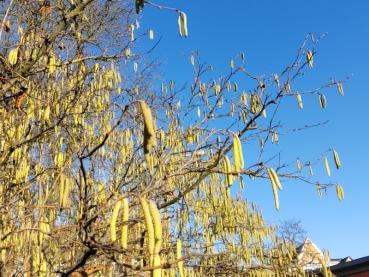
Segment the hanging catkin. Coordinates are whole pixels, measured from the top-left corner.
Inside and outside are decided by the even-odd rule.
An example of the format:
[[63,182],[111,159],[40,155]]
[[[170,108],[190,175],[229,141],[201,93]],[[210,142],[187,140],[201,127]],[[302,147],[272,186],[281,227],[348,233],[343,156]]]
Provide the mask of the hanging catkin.
[[144,150],[145,154],[146,154],[150,153],[153,147],[156,146],[155,125],[150,108],[148,106],[143,100],[139,100],[140,105],[144,121]]

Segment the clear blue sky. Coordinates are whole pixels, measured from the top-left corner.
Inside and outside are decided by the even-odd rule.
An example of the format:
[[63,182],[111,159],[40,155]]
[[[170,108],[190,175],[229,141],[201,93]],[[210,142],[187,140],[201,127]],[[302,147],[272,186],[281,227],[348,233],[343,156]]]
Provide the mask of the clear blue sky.
[[[214,65],[216,69],[223,70],[229,66],[229,59],[242,51],[246,53],[248,69],[259,74],[277,72],[291,61],[297,49],[307,33],[319,34],[328,33],[327,37],[319,44],[314,70],[306,76],[301,86],[313,88],[327,81],[332,77],[339,79],[351,75],[351,79],[345,86],[346,95],[342,98],[334,90],[328,93],[328,106],[324,111],[320,110],[315,99],[304,101],[304,111],[298,111],[297,106],[281,115],[288,127],[295,127],[310,122],[329,120],[327,125],[287,137],[281,137],[281,143],[275,151],[281,151],[286,160],[295,158],[314,159],[331,147],[336,148],[341,157],[342,167],[339,171],[333,169],[332,160],[332,177],[328,180],[322,166],[315,168],[316,175],[324,181],[340,182],[344,186],[345,200],[340,204],[333,189],[324,199],[318,198],[314,187],[298,182],[287,182],[280,194],[281,208],[279,212],[275,211],[269,184],[247,182],[245,193],[246,198],[257,203],[262,208],[265,218],[271,222],[293,218],[301,219],[309,237],[322,249],[328,249],[333,257],[351,256],[355,258],[369,255],[369,149],[368,145],[369,97],[369,0],[343,1],[324,1],[320,0],[306,1],[286,0],[274,1],[268,0],[198,1],[189,1],[161,1],[160,3],[181,8],[187,13],[189,24],[189,39],[180,39],[177,29],[177,15],[169,11],[160,11],[147,6],[142,16],[142,27],[155,29],[156,38],[162,36],[162,40],[153,55],[163,61],[162,69],[167,80],[174,79],[178,84],[183,84],[191,78],[191,68],[188,61],[189,53],[193,50],[199,50],[202,59]],[[152,43],[147,40],[146,48]]]

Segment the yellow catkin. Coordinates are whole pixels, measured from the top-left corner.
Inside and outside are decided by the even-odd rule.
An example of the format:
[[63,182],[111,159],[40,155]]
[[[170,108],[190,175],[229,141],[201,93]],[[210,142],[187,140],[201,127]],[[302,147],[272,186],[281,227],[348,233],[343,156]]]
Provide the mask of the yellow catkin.
[[306,58],[309,68],[312,68],[313,66],[313,54],[311,50],[308,50],[306,54]]
[[40,251],[38,247],[36,247],[33,249],[32,262],[32,268],[34,272],[38,271],[40,266],[41,260],[40,262],[41,258]]
[[46,258],[44,258],[41,256],[40,266],[39,275],[37,276],[42,277],[46,277],[47,275],[46,276],[47,270],[47,263],[45,259]]
[[235,81],[233,84],[233,91],[236,92],[238,91],[238,85]]
[[149,30],[149,39],[152,40],[154,39],[154,31],[153,30]]
[[156,146],[155,125],[150,108],[148,106],[143,100],[139,100],[140,105],[144,121],[144,150],[145,154],[150,153],[153,147]]
[[266,109],[263,109],[262,112],[263,119],[264,118],[268,117],[267,116]]
[[63,207],[64,205],[63,201],[64,197],[64,192],[65,178],[63,174],[60,174],[59,181],[60,186],[59,187],[59,203],[60,207]]
[[261,111],[262,105],[262,100],[258,94],[252,94],[250,100],[251,112],[254,114],[259,113]]
[[[153,201],[149,201],[149,210],[153,221],[154,229],[155,244],[154,249],[153,265],[154,267],[159,266],[161,262],[159,253],[160,253],[162,242],[162,226],[161,222],[160,213],[155,202]],[[161,268],[157,268],[153,270],[153,276],[156,277],[160,277],[161,275]]]
[[228,92],[231,90],[231,83],[228,81],[226,85],[226,88]]
[[343,87],[341,83],[337,83],[337,87],[338,91],[341,96],[344,96],[344,92]]
[[68,207],[69,205],[69,195],[71,188],[71,183],[69,178],[66,178],[65,181],[63,196],[63,207]]
[[221,86],[218,84],[217,84],[213,86],[214,93],[217,95],[219,95],[221,91]]
[[161,248],[162,240],[162,226],[161,222],[160,213],[154,201],[149,201],[149,208],[150,214],[152,218],[154,226],[154,231],[155,243],[154,254],[159,254]]
[[178,19],[178,23],[179,33],[181,37],[186,37],[188,36],[187,21],[187,17],[185,13],[180,11],[179,14]]
[[110,233],[111,241],[114,242],[117,240],[116,235],[116,224],[119,212],[122,202],[122,200],[118,200],[116,203],[111,216],[110,221]]
[[123,205],[123,216],[122,221],[123,219],[123,224],[121,234],[121,247],[123,248],[127,248],[128,240],[128,228],[129,210],[129,206],[128,199],[126,198],[124,198],[122,203]]
[[[152,272],[152,277],[160,277],[162,276],[162,272],[161,268],[155,268]],[[153,259],[153,266],[156,267],[161,265],[161,260],[159,255],[155,255]]]
[[8,58],[8,62],[12,65],[15,65],[17,63],[18,59],[19,47],[17,47],[13,49],[9,52]]
[[317,192],[319,197],[322,197],[322,193],[321,186],[318,182],[316,185]]
[[185,276],[184,273],[183,261],[181,259],[182,257],[182,243],[180,239],[177,239],[176,244],[176,259],[181,261],[178,261],[178,265],[179,277],[183,277]]
[[232,185],[233,183],[233,177],[231,173],[232,173],[232,167],[229,159],[226,155],[224,158],[224,164],[223,164],[226,175],[226,182],[228,187]]
[[309,172],[312,177],[314,174],[312,166],[309,164]]
[[130,57],[132,54],[132,52],[130,48],[126,48],[124,51],[124,54],[127,56],[125,57]]
[[278,193],[278,189],[280,186],[279,180],[278,179],[278,175],[276,178],[276,175],[273,169],[272,168],[268,168],[267,170],[272,187],[274,198],[275,206],[276,210],[279,210],[279,202]]
[[144,216],[146,229],[147,230],[148,244],[147,242],[149,254],[150,266],[154,265],[153,264],[153,257],[155,245],[155,239],[154,228],[151,215],[150,212],[149,205],[146,199],[142,197],[140,197],[140,202]]
[[298,107],[301,109],[303,109],[303,105],[302,98],[301,94],[297,93],[299,94],[296,94],[296,98],[298,103]]
[[342,166],[341,165],[340,159],[338,154],[334,149],[333,151],[333,155],[336,168],[338,169]]
[[339,200],[342,201],[344,197],[344,194],[342,186],[339,184],[337,184],[336,187],[336,192]]
[[320,108],[321,107],[323,110],[326,106],[326,97],[323,95],[319,95]]
[[325,155],[324,160],[324,165],[328,176],[332,176],[331,175],[330,169],[327,157]]
[[270,171],[273,179],[279,190],[282,190],[282,186],[279,180],[279,178],[277,174],[273,168],[269,168]]
[[233,140],[233,148],[234,162],[235,170],[238,172],[243,169],[244,165],[244,161],[243,156],[241,143],[238,136],[236,135],[234,135]]
[[134,41],[135,38],[134,33],[135,28],[134,24],[131,24],[130,27],[130,40],[133,41]]
[[48,64],[48,66],[49,74],[53,75],[52,74],[55,72],[56,68],[56,64],[57,66],[55,56],[51,56],[49,59]]
[[154,159],[153,155],[149,154],[145,154],[145,158],[147,163],[148,170],[149,168],[149,173],[152,174],[154,173],[154,161],[155,157]]
[[300,160],[298,158],[296,161],[296,166],[298,171],[300,172],[302,169],[302,165]]
[[61,174],[60,177],[60,186],[59,191],[60,189],[59,196],[59,203],[60,207],[64,208],[68,206],[69,204],[69,200],[70,184],[70,180],[63,174]]
[[190,58],[190,62],[192,66],[195,66],[195,59],[194,55],[191,55]]

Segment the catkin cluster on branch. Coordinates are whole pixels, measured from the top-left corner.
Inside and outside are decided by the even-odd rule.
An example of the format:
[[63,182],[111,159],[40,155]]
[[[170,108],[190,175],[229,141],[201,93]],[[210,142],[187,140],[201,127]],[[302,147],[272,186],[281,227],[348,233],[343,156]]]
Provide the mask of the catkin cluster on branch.
[[[147,201],[144,197],[140,197],[140,202],[144,216],[148,239],[148,243],[149,258],[150,266],[157,267],[161,265],[160,254],[161,247],[162,243],[162,228],[160,214],[155,202],[151,201]],[[161,277],[161,267],[154,269],[152,273],[153,277]]]
[[116,226],[118,219],[119,212],[122,205],[123,205],[122,229],[120,243],[122,248],[127,248],[128,238],[128,223],[127,223],[129,216],[129,205],[128,200],[127,198],[123,198],[118,200],[115,205],[110,219],[110,237],[112,242],[114,242],[117,240],[116,231],[117,233]]
[[239,172],[243,169],[244,165],[243,153],[241,143],[239,137],[236,135],[234,135],[233,140],[233,149],[234,163],[235,171],[238,172]]

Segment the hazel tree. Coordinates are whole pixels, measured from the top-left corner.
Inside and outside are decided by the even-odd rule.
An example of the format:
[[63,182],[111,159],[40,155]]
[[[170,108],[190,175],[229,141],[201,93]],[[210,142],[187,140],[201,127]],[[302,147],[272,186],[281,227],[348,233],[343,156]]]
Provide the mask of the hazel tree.
[[[292,63],[277,74],[258,76],[247,70],[244,53],[231,60],[228,74],[216,77],[211,66],[200,62],[197,55],[190,55],[190,63],[194,70],[192,84],[183,90],[177,88],[174,81],[164,81],[158,88],[154,77],[158,69],[149,63],[138,47],[143,37],[155,38],[153,30],[141,30],[137,14],[149,8],[178,13],[178,31],[183,38],[188,36],[186,13],[175,8],[162,6],[147,1],[103,0],[54,0],[46,1],[13,0],[0,2],[1,25],[0,38],[0,255],[2,275],[7,276],[115,276],[212,276],[218,274],[230,276],[298,276],[304,274],[297,264],[294,244],[279,239],[273,226],[265,223],[259,209],[243,197],[245,180],[264,179],[270,183],[276,209],[280,209],[278,198],[284,179],[296,179],[316,187],[320,193],[335,185],[340,201],[343,197],[342,186],[330,183],[319,183],[300,171],[305,167],[311,170],[316,163],[297,161],[297,170],[266,151],[265,146],[277,142],[282,127],[276,123],[281,101],[294,96],[299,107],[303,108],[303,97],[316,97],[322,109],[326,104],[325,90],[335,86],[343,96],[343,81],[332,80],[318,88],[298,92],[293,83],[313,67],[318,39],[310,35],[305,39]],[[259,157],[250,161],[245,148],[257,144]],[[238,77],[246,79],[254,85],[245,89],[237,84]],[[338,153],[331,149],[336,168],[340,167]],[[328,152],[322,158],[329,176]]]

